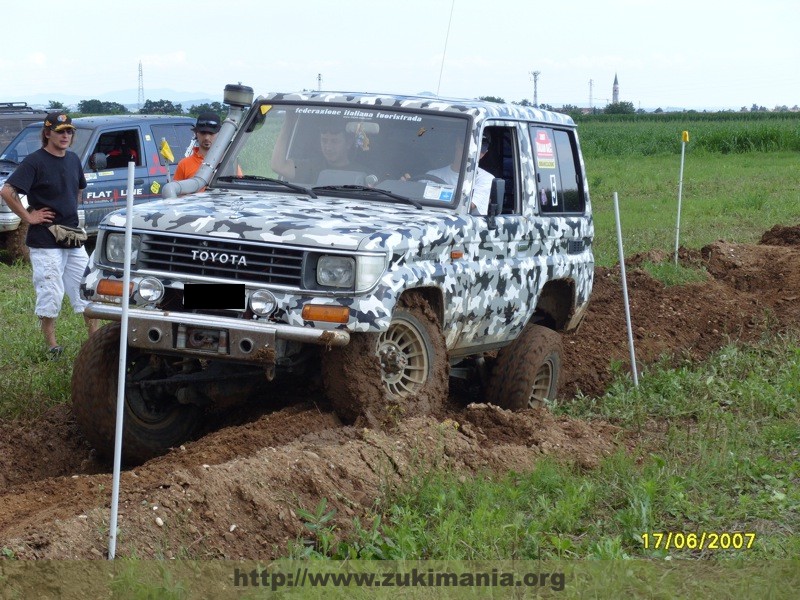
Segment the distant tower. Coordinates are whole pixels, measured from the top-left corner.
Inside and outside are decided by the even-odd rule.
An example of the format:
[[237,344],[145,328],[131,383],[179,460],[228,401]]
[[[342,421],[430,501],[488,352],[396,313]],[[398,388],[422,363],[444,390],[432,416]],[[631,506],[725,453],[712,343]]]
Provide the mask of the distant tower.
[[534,83],[534,93],[533,104],[535,108],[538,108],[538,79],[542,71],[534,71],[530,73],[533,79]]
[[617,75],[615,72],[615,77],[613,85],[612,96],[612,104],[619,104],[619,85]]
[[317,77],[318,92],[319,91],[321,91],[322,76],[320,72]]
[[138,109],[140,112],[145,101],[144,99],[143,78],[143,73],[142,64],[140,60],[138,70]]

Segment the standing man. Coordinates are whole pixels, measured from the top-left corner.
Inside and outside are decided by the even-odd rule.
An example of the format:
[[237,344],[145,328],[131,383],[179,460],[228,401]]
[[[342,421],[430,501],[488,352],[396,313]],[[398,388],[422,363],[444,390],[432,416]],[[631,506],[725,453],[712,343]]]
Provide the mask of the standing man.
[[195,127],[193,129],[197,143],[190,156],[184,158],[179,162],[174,175],[174,180],[178,181],[192,178],[202,164],[208,151],[217,137],[221,127],[220,117],[215,112],[203,112],[197,118]]
[[[78,227],[78,207],[86,182],[80,161],[76,154],[68,151],[74,140],[75,128],[66,112],[53,112],[46,116],[41,134],[42,148],[28,155],[6,181],[0,194],[10,209],[29,225],[26,242],[29,248],[36,298],[35,313],[38,317],[47,345],[48,356],[53,359],[60,357],[63,349],[57,342],[55,327],[65,293],[68,297],[75,313],[83,313],[87,303],[80,295],[79,289],[89,257],[83,247],[67,247],[60,245],[50,227],[54,225]],[[97,320],[84,317],[89,334],[98,328]],[[29,209],[25,208],[20,199],[20,194],[27,195]]]

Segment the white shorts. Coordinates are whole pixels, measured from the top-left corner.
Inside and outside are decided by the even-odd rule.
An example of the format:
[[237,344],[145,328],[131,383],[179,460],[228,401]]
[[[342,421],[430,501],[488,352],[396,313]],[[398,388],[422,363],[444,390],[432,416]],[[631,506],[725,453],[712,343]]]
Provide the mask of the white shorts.
[[36,297],[35,314],[41,318],[57,318],[60,312],[64,294],[68,296],[75,313],[82,313],[89,302],[80,297],[80,288],[88,262],[88,256],[86,250],[82,248],[29,248],[33,274],[33,281]]

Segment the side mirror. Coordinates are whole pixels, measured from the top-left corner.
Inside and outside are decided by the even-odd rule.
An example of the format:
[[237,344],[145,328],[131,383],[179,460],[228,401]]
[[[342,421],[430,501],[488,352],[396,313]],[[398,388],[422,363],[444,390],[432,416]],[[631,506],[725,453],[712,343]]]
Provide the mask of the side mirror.
[[89,163],[91,168],[94,170],[101,170],[107,168],[107,154],[100,152],[91,155]]
[[501,178],[494,178],[491,185],[490,198],[487,214],[487,228],[491,230],[497,229],[495,217],[501,213],[501,207],[505,194],[505,180]]

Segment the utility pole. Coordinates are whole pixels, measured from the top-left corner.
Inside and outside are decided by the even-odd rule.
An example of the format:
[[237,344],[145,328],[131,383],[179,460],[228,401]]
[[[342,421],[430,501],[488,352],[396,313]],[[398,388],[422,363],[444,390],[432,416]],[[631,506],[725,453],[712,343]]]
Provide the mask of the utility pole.
[[139,61],[138,72],[138,111],[140,112],[145,101],[144,99],[143,76],[143,70],[141,61]]
[[322,76],[321,73],[318,73],[317,79],[318,85],[318,91],[321,91]]
[[593,112],[593,81],[591,78],[589,81],[589,103],[590,113]]
[[534,96],[533,103],[535,108],[539,108],[538,101],[538,79],[541,72],[539,71],[532,71],[531,74],[533,78],[534,84]]

